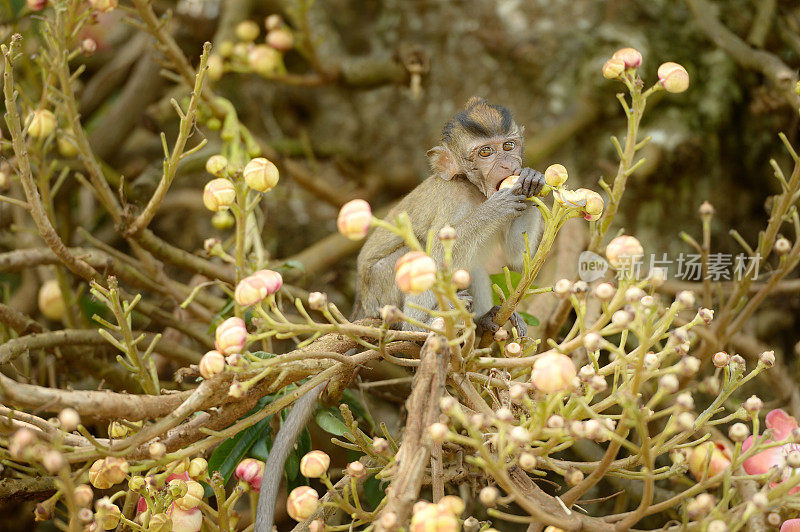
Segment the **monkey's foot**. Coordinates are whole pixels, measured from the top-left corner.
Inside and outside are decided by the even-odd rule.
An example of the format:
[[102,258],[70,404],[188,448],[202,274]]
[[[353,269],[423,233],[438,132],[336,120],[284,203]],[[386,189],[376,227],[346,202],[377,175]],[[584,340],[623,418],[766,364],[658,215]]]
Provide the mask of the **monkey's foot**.
[[[476,319],[476,323],[478,330],[478,336],[482,335],[485,330],[494,333],[501,327],[494,321],[494,319],[501,306],[494,306],[482,316]],[[527,332],[527,326],[520,314],[514,311],[510,318],[513,327],[516,328],[519,335],[521,337],[525,336]]]
[[473,298],[467,290],[462,290],[456,293],[458,298],[462,300],[468,312],[471,312],[473,308]]

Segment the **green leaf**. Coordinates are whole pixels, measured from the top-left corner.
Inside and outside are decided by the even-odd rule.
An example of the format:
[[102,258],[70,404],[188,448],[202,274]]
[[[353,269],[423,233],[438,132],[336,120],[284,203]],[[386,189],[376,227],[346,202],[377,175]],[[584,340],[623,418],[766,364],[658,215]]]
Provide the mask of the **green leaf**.
[[[505,273],[503,272],[491,275],[490,278],[492,283],[498,285],[502,291],[505,297],[509,297],[513,290],[515,290],[521,279],[521,274],[510,270],[509,275],[512,287],[507,285]],[[501,304],[500,298],[493,292],[493,304],[497,305]]]
[[387,482],[376,478],[374,475],[365,480],[364,485],[364,493],[366,501],[371,508],[377,508],[380,503],[386,495],[385,491]]
[[219,471],[223,478],[228,481],[236,466],[244,457],[258,439],[268,428],[271,417],[271,415],[263,420],[231,437],[220,444],[214,451],[209,459],[209,463],[208,467],[210,471]]
[[268,426],[266,430],[262,433],[262,437],[258,438],[250,449],[248,455],[262,461],[266,461],[272,444],[272,429]]
[[272,358],[276,356],[274,353],[269,353],[262,351],[251,352],[250,354],[257,357],[261,359],[267,359]]
[[520,311],[518,311],[518,313],[528,325],[535,326],[541,325],[540,324],[540,320],[534,316],[528,313]]
[[309,431],[306,427],[300,434],[297,441],[296,446],[288,456],[285,466],[285,471],[287,478],[287,483],[291,489],[298,486],[307,484],[307,480],[299,474],[299,466],[301,458],[306,454],[312,450],[311,436]]
[[321,409],[316,415],[315,420],[319,427],[325,431],[336,436],[343,436],[348,430],[346,425],[340,416],[339,411],[331,407],[332,408]]

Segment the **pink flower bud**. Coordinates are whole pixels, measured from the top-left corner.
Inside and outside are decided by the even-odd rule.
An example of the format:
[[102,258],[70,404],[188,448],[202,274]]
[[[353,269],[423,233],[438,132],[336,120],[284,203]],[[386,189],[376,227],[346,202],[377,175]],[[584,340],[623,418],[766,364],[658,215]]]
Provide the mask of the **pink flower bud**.
[[79,413],[72,408],[65,408],[59,413],[58,418],[61,428],[66,432],[71,432],[76,430],[81,421]]
[[158,459],[162,458],[166,453],[166,447],[164,443],[160,442],[152,442],[148,448],[148,452],[151,458]]
[[127,461],[121,458],[113,457],[107,457],[104,459],[98,459],[92,465],[89,471],[89,481],[96,489],[107,489],[114,485],[123,481],[128,473],[129,467]]
[[595,221],[599,219],[602,214],[604,207],[604,200],[600,194],[592,190],[583,188],[579,188],[575,192],[581,195],[585,203],[582,209],[582,214],[584,218],[590,221]]
[[360,479],[366,477],[366,469],[364,465],[359,461],[355,461],[348,464],[346,471],[349,476],[356,479]]
[[481,503],[485,506],[489,508],[493,507],[497,505],[500,494],[498,489],[492,486],[487,486],[482,489],[479,493],[479,499]]
[[421,251],[411,251],[402,256],[397,262],[395,266],[395,280],[400,290],[406,293],[413,294],[421,294],[433,286],[436,278],[436,265],[432,258]]
[[258,38],[260,31],[258,24],[250,20],[244,20],[235,26],[235,35],[240,41],[251,42]]
[[118,506],[111,502],[108,497],[104,497],[95,502],[95,520],[102,530],[110,530],[116,528],[121,516],[121,512]]
[[27,119],[28,129],[27,131],[28,135],[34,138],[40,138],[47,137],[55,131],[56,125],[56,120],[55,115],[50,111],[45,109],[41,109],[32,112]]
[[231,317],[222,322],[216,329],[216,338],[215,347],[220,353],[229,354],[237,353],[241,352],[245,344],[247,333],[245,323],[241,318],[235,317]]
[[319,502],[319,497],[317,492],[312,488],[308,486],[300,486],[291,491],[287,499],[287,512],[291,518],[299,522],[309,518],[317,509]]
[[236,198],[236,191],[232,182],[223,178],[218,178],[212,180],[206,184],[203,194],[203,201],[206,208],[212,211],[216,212],[228,209],[234,202]]
[[603,76],[607,79],[618,79],[625,69],[625,63],[622,59],[613,57],[604,64],[602,70]]
[[203,517],[202,511],[198,508],[184,509],[173,503],[168,511],[172,525],[172,532],[198,532],[202,529]]
[[639,241],[634,237],[626,235],[622,235],[613,239],[606,247],[606,256],[611,264],[616,268],[625,265],[631,265],[635,259],[643,255],[643,249]]
[[448,495],[441,498],[437,504],[437,505],[440,510],[444,510],[456,516],[461,515],[465,509],[465,505],[461,498],[452,495]]
[[362,239],[367,235],[372,219],[372,214],[370,206],[365,200],[360,199],[356,199],[348,202],[342,206],[337,219],[337,226],[340,233],[351,240],[358,240]]
[[[165,513],[158,513],[151,516],[150,521],[149,520],[148,532],[171,532],[173,529],[171,517]],[[202,515],[199,509],[195,509],[196,513]]]
[[459,269],[454,272],[452,277],[453,281],[457,288],[462,290],[468,288],[470,284],[471,280],[470,274],[467,270]]
[[208,467],[208,462],[204,458],[200,457],[196,457],[190,461],[189,467],[187,471],[191,478],[196,478],[201,476],[207,471]]
[[59,451],[51,449],[52,450],[47,451],[42,458],[42,464],[47,471],[52,474],[56,474],[66,465],[66,461],[63,456]]
[[35,11],[40,11],[44,9],[47,4],[47,0],[27,0],[27,5],[30,10]]
[[275,164],[263,157],[257,157],[248,162],[243,171],[243,176],[247,185],[254,190],[261,192],[268,192],[274,188],[277,184],[279,179],[279,172]]
[[59,284],[56,279],[50,279],[41,286],[38,293],[38,304],[40,312],[46,317],[51,320],[57,321],[63,319],[66,312],[66,308]]
[[253,490],[259,491],[265,467],[265,462],[251,458],[246,458],[238,464],[235,470],[236,477],[250,485]]
[[26,428],[23,428],[16,431],[10,438],[8,447],[9,453],[14,459],[24,459],[29,453],[37,442],[37,438],[34,432]]
[[283,28],[280,28],[269,31],[266,38],[266,44],[279,51],[285,52],[292,49],[294,45],[294,39],[292,33]]
[[76,504],[80,507],[86,507],[90,506],[94,496],[93,491],[89,485],[83,484],[79,484],[73,491],[73,497]]
[[534,363],[531,378],[532,382],[536,388],[545,393],[554,393],[568,390],[572,385],[573,380],[577,375],[577,370],[574,363],[568,356],[552,351],[548,351],[538,357]]
[[522,352],[521,345],[517,342],[509,342],[505,347],[506,354],[511,357],[515,357],[520,356]]
[[269,77],[274,75],[282,65],[282,58],[280,52],[269,46],[265,45],[256,45],[251,48],[247,54],[248,63],[251,69],[256,73],[264,77]]
[[93,9],[99,12],[104,13],[110,12],[116,8],[118,4],[118,0],[89,0],[89,4],[91,5]]
[[308,297],[308,301],[309,307],[313,310],[321,310],[325,308],[327,304],[327,294],[320,292],[311,292]]
[[330,457],[322,451],[315,450],[308,453],[303,456],[300,462],[300,471],[303,476],[310,478],[320,478],[326,473],[330,465]]
[[[720,473],[730,466],[731,462],[728,452],[724,446],[720,443],[707,441],[693,448],[688,460],[689,469],[693,476],[699,481],[705,478],[714,476]],[[706,464],[708,464],[708,468],[706,471]]]
[[86,38],[81,41],[80,46],[81,53],[88,57],[92,56],[96,52],[97,48],[97,43],[94,39],[90,38]]
[[690,82],[688,73],[683,66],[673,62],[666,62],[659,66],[658,71],[658,75],[659,81],[666,91],[672,93],[680,93],[687,90]]
[[280,274],[271,270],[260,270],[241,280],[236,286],[234,298],[237,304],[244,306],[250,306],[260,302],[268,296],[276,292],[282,285],[282,278]]
[[271,31],[280,28],[285,24],[282,18],[279,14],[271,14],[265,18],[265,27],[267,31]]
[[544,173],[546,184],[554,188],[561,186],[568,178],[568,173],[566,168],[560,164],[554,164],[547,167]]
[[434,443],[440,443],[444,442],[447,437],[449,431],[447,425],[437,422],[429,426],[428,431],[429,435]]
[[206,353],[201,359],[198,365],[200,373],[204,379],[209,379],[215,375],[222,373],[226,364],[225,357],[217,351],[212,350]]
[[229,396],[236,399],[240,398],[244,395],[245,389],[243,385],[239,382],[233,382],[230,386],[228,392]]
[[220,154],[215,154],[208,158],[205,165],[205,168],[207,172],[216,177],[222,177],[223,173],[224,173],[228,166],[228,161],[226,157]]
[[640,52],[633,48],[628,47],[617,50],[613,55],[613,58],[621,60],[624,64],[626,69],[629,68],[638,68],[642,62],[642,56]]
[[190,480],[185,482],[187,489],[186,493],[179,498],[175,499],[174,504],[184,510],[189,510],[197,507],[203,499],[204,489],[200,483],[195,481]]

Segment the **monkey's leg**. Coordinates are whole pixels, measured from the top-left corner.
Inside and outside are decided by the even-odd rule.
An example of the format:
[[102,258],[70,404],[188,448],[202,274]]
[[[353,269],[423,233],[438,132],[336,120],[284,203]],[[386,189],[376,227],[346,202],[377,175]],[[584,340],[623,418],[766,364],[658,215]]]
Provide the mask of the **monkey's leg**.
[[263,476],[257,505],[254,532],[272,532],[276,502],[286,460],[301,432],[307,425],[318,399],[328,383],[327,380],[312,389],[296,401],[275,438],[267,459]]
[[[403,312],[406,316],[419,322],[427,324],[432,321],[433,317],[422,309],[436,309],[438,304],[432,291],[429,290],[421,294],[406,297],[403,307]],[[405,322],[403,322],[403,330],[413,330],[417,331],[422,330],[418,327]],[[413,304],[421,308],[416,308],[409,304]]]
[[[475,320],[478,327],[478,337],[487,330],[493,333],[499,330],[500,326],[493,321],[501,306],[495,306],[480,317]],[[509,320],[512,324],[513,327],[517,329],[519,336],[525,336],[527,332],[527,325],[519,314],[515,310]]]

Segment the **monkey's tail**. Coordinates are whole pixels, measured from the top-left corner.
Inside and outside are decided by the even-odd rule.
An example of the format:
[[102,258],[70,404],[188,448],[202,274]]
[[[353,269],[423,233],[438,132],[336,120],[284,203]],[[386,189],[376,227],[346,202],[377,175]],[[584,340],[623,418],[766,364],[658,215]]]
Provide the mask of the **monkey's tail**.
[[286,460],[301,432],[306,426],[318,399],[328,382],[325,381],[312,389],[296,401],[275,438],[267,459],[258,501],[253,532],[272,532],[273,526],[276,502]]

